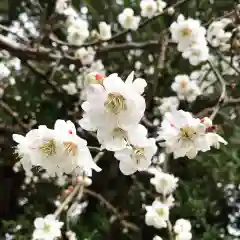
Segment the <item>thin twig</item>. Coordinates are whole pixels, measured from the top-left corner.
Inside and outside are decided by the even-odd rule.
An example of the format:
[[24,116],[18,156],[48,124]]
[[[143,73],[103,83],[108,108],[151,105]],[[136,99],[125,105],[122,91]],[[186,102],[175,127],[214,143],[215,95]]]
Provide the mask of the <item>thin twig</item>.
[[212,63],[213,62],[209,61],[208,62],[212,69],[215,75],[220,82],[222,87],[221,94],[219,98],[218,102],[215,107],[214,110],[209,118],[213,120],[215,117],[221,106],[224,102],[226,95],[226,84],[224,80],[219,72]]
[[22,130],[27,131],[29,130],[29,126],[27,125],[23,122],[21,120],[19,117],[18,113],[12,110],[10,106],[2,100],[0,100],[0,107],[11,116],[11,117],[15,119],[17,123],[22,129]]
[[100,194],[88,189],[84,189],[84,192],[96,198],[106,206],[110,211],[114,213],[114,215],[118,218],[120,222],[124,227],[136,232],[140,230],[136,225],[123,219],[122,214],[120,214],[116,208]]
[[82,181],[79,185],[79,183],[75,186],[73,190],[65,199],[62,204],[58,207],[54,213],[54,216],[57,218],[65,208],[72,200],[76,195],[79,191],[81,189],[85,186],[83,185]]
[[[57,217],[58,217],[65,208],[73,199],[77,194],[79,191],[80,189],[83,193],[84,187],[84,178],[83,180],[78,182],[75,186],[71,193],[67,196],[60,206],[58,207],[54,213],[54,216]],[[94,161],[96,162],[100,160],[100,159],[104,154],[104,152],[100,152],[94,157]],[[82,197],[81,193],[80,195],[80,199]],[[79,201],[79,198],[78,199]]]

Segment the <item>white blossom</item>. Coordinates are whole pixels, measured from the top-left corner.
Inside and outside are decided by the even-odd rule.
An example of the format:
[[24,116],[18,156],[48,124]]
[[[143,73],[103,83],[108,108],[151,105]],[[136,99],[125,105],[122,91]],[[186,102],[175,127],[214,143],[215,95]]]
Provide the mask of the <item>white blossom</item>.
[[173,152],[175,158],[182,157],[186,156],[191,159],[195,157],[198,153],[200,151],[204,152],[209,151],[211,146],[218,147],[220,142],[226,144],[225,140],[215,133],[213,134],[211,128],[208,127],[211,123],[208,119],[202,120],[193,117],[190,113],[181,110],[170,113],[166,113],[163,120],[159,134],[159,138],[165,140],[164,144],[168,152]]
[[76,84],[73,82],[69,82],[69,83],[62,86],[63,89],[70,95],[75,95],[78,91],[76,87]]
[[174,227],[174,231],[177,235],[178,234],[182,232],[190,232],[191,230],[191,225],[190,221],[183,219],[178,219],[175,224]]
[[82,64],[85,65],[89,65],[93,63],[95,56],[96,53],[93,48],[89,47],[87,48],[82,48],[78,49],[75,53],[75,56],[80,59]]
[[13,134],[13,138],[18,144],[16,151],[25,170],[28,174],[33,166],[38,166],[46,170],[49,176],[61,176],[65,173],[69,174],[71,173],[82,174],[83,172],[87,175],[91,176],[92,170],[99,171],[101,170],[94,162],[87,146],[87,142],[76,135],[76,130],[74,124],[70,121],[57,120],[53,129],[55,130],[49,129],[45,126],[41,126],[37,129],[34,129],[27,133],[25,137],[17,134]]
[[209,50],[207,45],[207,41],[205,36],[206,34],[206,28],[202,27],[199,20],[195,20],[191,18],[185,19],[183,15],[179,15],[177,21],[172,23],[170,27],[170,31],[172,36],[172,40],[178,44],[178,50],[182,52],[183,52],[183,57],[189,59],[190,63],[191,64],[195,66],[202,62],[207,60],[209,56]]
[[151,165],[151,161],[153,156],[157,150],[155,139],[151,138],[147,139],[148,138],[142,138],[140,139],[135,139],[135,141],[131,146],[119,151],[116,151],[114,155],[116,159],[120,160],[119,167],[120,169],[123,174],[128,175],[135,173],[137,171],[146,171],[149,167]]
[[157,1],[158,12],[161,13],[162,13],[165,8],[166,8],[167,4],[165,1],[161,0],[157,0],[156,3]]
[[207,30],[207,39],[212,46],[214,47],[218,47],[222,50],[226,51],[229,50],[230,46],[229,42],[232,36],[232,33],[230,32],[225,31],[226,26],[232,22],[232,20],[227,18],[224,18],[218,21],[213,21],[209,26]]
[[134,16],[134,13],[133,9],[129,8],[125,8],[122,13],[121,12],[118,16],[118,21],[123,28],[126,29],[137,30],[139,25],[140,19],[140,17],[138,16]]
[[167,112],[170,112],[174,110],[178,110],[177,109],[179,105],[179,101],[177,97],[165,97],[167,98],[162,98],[161,101],[161,105],[157,108],[159,109],[161,114],[163,115]]
[[130,74],[125,82],[116,74],[112,74],[100,81],[100,84],[91,84],[87,93],[87,100],[81,105],[84,111],[83,118],[79,122],[82,128],[93,131],[99,129],[107,127],[113,129],[117,126],[121,128],[126,126],[138,124],[143,115],[145,108],[145,101],[141,94],[146,86],[146,82],[142,79],[137,79],[133,82],[133,74]]
[[160,236],[156,236],[152,239],[155,240],[163,240]]
[[0,80],[1,80],[8,77],[10,75],[10,71],[6,66],[4,63],[0,62]]
[[178,179],[171,174],[166,173],[162,172],[157,172],[154,177],[150,179],[151,185],[152,183],[155,187],[157,192],[162,194],[165,196],[172,193],[176,188],[177,187]]
[[155,14],[157,11],[158,5],[157,7],[157,2],[154,0],[142,0],[140,3],[141,12],[141,16],[143,17],[152,18]]
[[178,75],[175,77],[175,81],[174,81],[171,86],[172,90],[176,92],[180,100],[186,100],[189,102],[195,101],[196,99],[201,93],[200,89],[196,82],[197,81],[191,81],[188,75]]
[[70,44],[81,45],[89,36],[88,22],[80,18],[79,16],[75,17],[70,15],[71,17],[68,18],[67,22],[66,22],[68,27],[67,30],[67,40]]
[[205,125],[201,123],[200,119],[194,119],[190,113],[180,110],[170,113],[166,113],[161,126],[160,137],[164,139],[166,147],[169,152],[173,152],[175,158],[186,156],[189,158],[194,158],[197,154],[199,150],[204,152],[210,150],[210,146],[205,137],[206,129]]
[[151,206],[146,206],[146,210],[147,212],[145,216],[145,221],[146,225],[151,226],[152,226],[159,229],[162,228],[166,228],[167,226],[167,222],[169,219],[169,207],[161,202],[157,200],[155,200],[152,204]]
[[192,233],[190,232],[182,232],[178,234],[177,233],[175,240],[191,240],[192,238]]
[[61,237],[61,229],[63,225],[63,222],[59,222],[59,221],[55,219],[53,215],[48,215],[44,218],[36,218],[34,222],[35,229],[33,233],[33,240],[54,240],[59,237]]
[[194,66],[196,66],[202,62],[207,61],[209,57],[209,50],[207,46],[202,44],[195,44],[185,50],[182,55],[183,57],[184,58],[189,59],[190,64]]
[[125,127],[119,128],[121,127],[115,126],[112,128],[102,128],[98,129],[97,134],[98,141],[102,144],[102,148],[105,148],[110,151],[118,151],[123,149],[130,145],[128,144],[137,140],[134,140],[142,137],[146,137],[147,133],[147,131],[145,127],[139,124],[137,125],[132,125]]
[[99,28],[99,35],[100,39],[105,40],[106,40],[110,39],[112,35],[111,32],[111,26],[109,25],[105,22],[100,22],[98,26]]

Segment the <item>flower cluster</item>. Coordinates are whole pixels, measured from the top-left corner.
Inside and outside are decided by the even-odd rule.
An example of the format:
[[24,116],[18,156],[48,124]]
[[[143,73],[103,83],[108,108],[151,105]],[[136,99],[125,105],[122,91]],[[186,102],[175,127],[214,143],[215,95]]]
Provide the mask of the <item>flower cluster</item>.
[[38,129],[34,129],[27,133],[25,137],[17,134],[13,134],[14,141],[18,143],[16,151],[25,170],[28,175],[32,175],[31,169],[34,165],[46,170],[48,176],[61,176],[65,173],[68,174],[72,173],[79,174],[85,174],[91,176],[92,170],[99,171],[101,170],[95,163],[92,158],[88,148],[87,147],[87,142],[76,134],[76,130],[74,124],[70,121],[57,120],[53,129],[49,129],[44,125],[39,126]]
[[231,19],[225,18],[220,19],[222,20],[217,21],[213,21],[208,28],[207,33],[207,39],[210,44],[214,47],[218,47],[223,51],[227,51],[230,49],[230,45],[229,40],[231,39],[232,35],[232,33],[227,31],[225,31],[225,29],[232,21]]
[[120,170],[127,175],[134,173],[136,171],[141,171],[145,170],[150,166],[152,157],[156,151],[155,139],[147,138],[147,131],[145,127],[139,124],[145,110],[145,101],[141,94],[143,93],[146,86],[146,80],[138,78],[134,80],[134,73],[132,72],[128,77],[125,82],[116,74],[112,74],[107,77],[104,77],[99,74],[90,74],[89,78],[90,84],[87,89],[86,100],[82,105],[84,112],[83,117],[79,122],[82,128],[89,131],[96,131],[98,140],[102,146],[104,148],[110,151],[115,151],[115,156],[120,162]]
[[172,36],[172,40],[177,43],[178,43],[178,50],[182,52],[183,59],[184,58],[189,59],[190,64],[194,65],[195,66],[204,61],[208,60],[209,54],[209,49],[207,45],[207,41],[205,36],[206,34],[206,29],[202,26],[201,25],[199,20],[195,20],[191,18],[185,19],[183,15],[179,15],[177,21],[172,23],[170,27],[170,31]]
[[210,150],[211,146],[219,148],[220,143],[227,144],[227,143],[224,139],[214,132],[215,128],[212,124],[211,119],[207,118],[201,119],[195,118],[188,112],[182,110],[174,111],[170,113],[166,113],[163,120],[159,134],[161,139],[165,140],[164,144],[166,147],[167,152],[174,154],[174,158],[177,158],[186,156],[191,159],[195,157],[199,151],[205,152]]

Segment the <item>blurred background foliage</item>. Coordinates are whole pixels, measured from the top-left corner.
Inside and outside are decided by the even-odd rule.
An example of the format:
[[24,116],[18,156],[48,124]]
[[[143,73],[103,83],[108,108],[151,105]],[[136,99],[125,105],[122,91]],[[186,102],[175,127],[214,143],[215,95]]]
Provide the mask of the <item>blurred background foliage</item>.
[[[220,239],[229,240],[238,239],[228,234],[229,215],[233,214],[237,215],[236,225],[240,228],[239,208],[235,208],[240,202],[240,148],[240,131],[239,106],[234,106],[237,113],[234,119],[229,117],[233,107],[221,109],[215,120],[220,132],[229,143],[226,147],[206,153],[202,153],[194,160],[179,159],[175,160],[169,158],[169,171],[180,178],[180,184],[175,194],[176,200],[176,206],[172,209],[170,218],[174,221],[179,218],[189,219],[193,223],[193,240],[216,240]],[[139,239],[148,240],[158,233],[163,238],[167,236],[165,231],[159,231],[145,225],[143,204],[151,204],[155,192],[149,181],[149,177],[143,173],[137,173],[133,177],[123,176],[118,170],[118,162],[114,160],[112,153],[107,153],[99,163],[103,171],[93,175],[93,185],[89,188],[103,196],[120,212],[125,214],[125,218],[139,226],[141,232],[135,233],[124,229],[118,220],[113,221],[112,213],[95,198],[85,194],[83,199],[88,201],[88,205],[79,218],[67,225],[77,233],[78,239],[100,240],[113,239]],[[29,240],[33,229],[33,220],[38,216],[43,216],[55,211],[54,201],[57,195],[63,191],[66,186],[59,187],[46,180],[41,180],[36,183],[24,184],[24,172],[15,173],[12,168],[17,160],[13,153],[12,133],[26,133],[26,129],[21,128],[16,120],[6,110],[0,109],[0,237],[8,233],[14,233],[16,239]],[[52,127],[56,119],[69,119],[75,121],[81,117],[78,94],[71,96],[66,94],[60,86],[71,81],[76,81],[76,77],[81,71],[70,72],[68,66],[64,66],[61,73],[57,73],[50,83],[44,78],[34,73],[22,62],[24,67],[20,75],[15,76],[16,84],[6,88],[2,98],[18,116],[24,124],[34,127],[40,124],[44,124]],[[159,47],[145,49],[141,56],[136,56],[128,50],[117,52],[104,53],[100,56],[108,73],[117,72],[125,78],[132,70],[136,61],[143,63],[139,74],[149,82],[145,97],[149,97],[153,81],[157,79],[158,85],[156,96],[162,97],[171,95],[170,84],[177,73],[189,73],[194,69],[187,61],[182,58],[175,45],[168,45],[165,67],[160,73],[151,75],[143,71],[151,66],[155,67],[160,53]],[[73,0],[74,8],[79,9],[87,5],[91,29],[95,28],[100,21],[111,23],[116,22],[116,17],[124,7],[132,7],[139,14],[139,1],[123,0],[123,7],[114,0]],[[212,19],[223,15],[234,8],[238,2],[237,0],[190,0],[179,7],[175,11],[194,18],[200,18],[203,23],[207,23]],[[54,1],[45,0],[29,2],[21,0],[0,1],[0,11],[6,24],[16,19],[19,13],[24,11],[23,2],[29,5],[33,4],[40,12],[40,19],[47,19],[53,10]],[[170,26],[175,16],[163,15],[137,32],[132,34],[132,38],[136,41],[161,40],[161,31]],[[207,97],[200,97],[191,107],[192,111],[198,112],[211,105],[220,94],[217,90],[214,94]],[[153,109],[155,105],[154,99],[148,99],[150,103],[147,112],[148,118],[153,121]],[[89,134],[84,132],[84,136],[90,146],[97,146],[96,141]],[[240,98],[240,90],[230,90],[230,94]],[[18,203],[26,197],[29,201],[23,205]],[[125,42],[125,36],[116,40],[116,43]],[[41,65],[41,69],[51,70],[48,65]],[[177,2],[174,0],[168,0],[168,6]],[[228,83],[239,81],[239,79],[230,79]],[[21,96],[21,100],[16,100],[16,96]],[[153,60],[148,60],[151,53]],[[190,108],[183,103],[185,109]]]

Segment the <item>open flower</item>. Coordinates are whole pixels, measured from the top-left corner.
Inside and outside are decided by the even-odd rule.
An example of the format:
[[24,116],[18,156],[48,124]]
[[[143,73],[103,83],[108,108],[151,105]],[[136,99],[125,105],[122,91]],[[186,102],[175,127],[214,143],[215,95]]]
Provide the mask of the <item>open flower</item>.
[[166,228],[167,226],[167,222],[169,219],[169,207],[161,202],[157,200],[155,200],[152,204],[151,206],[146,206],[146,210],[147,212],[145,216],[145,221],[146,225],[151,226],[152,226],[159,229],[162,228]]
[[116,126],[122,128],[132,125],[138,124],[143,115],[145,108],[145,103],[144,99],[138,91],[142,91],[142,85],[142,81],[137,81],[141,84],[136,83],[137,86],[141,85],[141,89],[134,88],[135,81],[131,83],[130,79],[125,82],[116,74],[112,74],[100,81],[103,84],[92,84],[89,88],[87,94],[87,100],[81,105],[84,111],[83,118],[79,122],[82,128],[89,130],[89,129],[94,130],[105,128],[107,125],[109,129],[114,129]]
[[123,28],[126,29],[137,30],[138,26],[139,26],[140,18],[139,16],[134,16],[134,11],[130,8],[125,8],[122,13],[118,15],[118,21]]
[[118,151],[115,152],[114,156],[120,161],[119,166],[120,169],[123,174],[128,175],[135,173],[137,171],[146,171],[149,167],[151,165],[151,161],[154,154],[156,153],[157,149],[155,142],[155,139],[151,138],[148,139],[143,137],[138,139],[137,140],[135,136],[134,143],[130,142],[132,147],[128,147],[122,150]]
[[33,240],[54,240],[57,238],[61,237],[61,229],[63,225],[63,222],[59,222],[59,221],[55,219],[53,215],[48,215],[44,218],[36,218],[34,222],[35,229],[33,233]]
[[157,2],[154,0],[142,0],[140,3],[141,12],[141,16],[144,17],[150,18],[154,16],[157,11]]
[[151,178],[150,181],[155,187],[157,192],[162,194],[165,196],[172,193],[176,188],[177,186],[178,178],[175,177],[171,174],[165,173],[160,171],[155,174],[154,178]]

